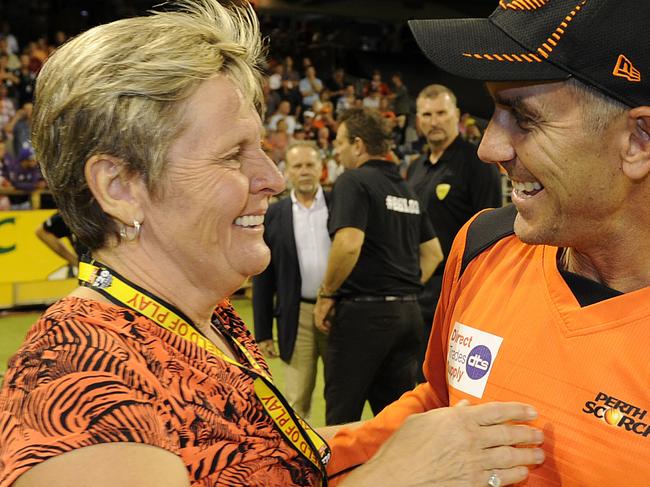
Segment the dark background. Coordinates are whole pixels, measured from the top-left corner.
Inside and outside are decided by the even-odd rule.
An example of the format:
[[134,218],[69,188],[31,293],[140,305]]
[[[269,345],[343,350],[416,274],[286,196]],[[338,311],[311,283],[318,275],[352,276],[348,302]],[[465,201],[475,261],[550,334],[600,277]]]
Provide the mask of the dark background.
[[[370,78],[373,69],[381,69],[384,80],[389,80],[391,72],[400,71],[413,96],[425,85],[435,82],[445,84],[456,92],[461,109],[483,118],[488,118],[493,108],[481,82],[459,79],[440,71],[428,62],[415,43],[406,24],[410,18],[487,17],[496,6],[497,0],[379,0],[375,1],[345,0],[257,0],[256,5],[262,24],[263,32],[269,39],[271,57],[280,58],[288,54],[293,54],[298,68],[301,55],[308,55],[316,66],[321,79],[328,78],[334,66],[343,66],[353,77]],[[143,13],[162,2],[149,0],[0,0],[0,19],[9,23],[21,46],[45,34],[52,41],[55,31],[61,30],[72,36],[98,24]]]

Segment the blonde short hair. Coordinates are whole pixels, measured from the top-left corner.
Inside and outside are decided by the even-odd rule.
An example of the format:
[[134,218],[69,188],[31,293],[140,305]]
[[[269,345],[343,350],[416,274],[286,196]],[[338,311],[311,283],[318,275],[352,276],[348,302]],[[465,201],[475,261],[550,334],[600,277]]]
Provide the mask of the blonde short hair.
[[262,114],[261,66],[264,60],[264,49],[260,38],[258,21],[250,5],[225,7],[214,0],[176,0],[177,10],[153,12],[149,16],[124,19],[90,29],[59,48],[46,62],[37,80],[35,109],[33,120],[33,142],[47,182],[67,223],[80,240],[92,250],[103,247],[111,234],[119,238],[116,223],[104,213],[91,194],[84,176],[84,165],[92,155],[105,154],[120,158],[128,171],[141,174],[152,194],[156,194],[166,167],[166,155],[170,145],[184,129],[181,118],[184,103],[202,82],[219,74],[231,77],[245,97]]

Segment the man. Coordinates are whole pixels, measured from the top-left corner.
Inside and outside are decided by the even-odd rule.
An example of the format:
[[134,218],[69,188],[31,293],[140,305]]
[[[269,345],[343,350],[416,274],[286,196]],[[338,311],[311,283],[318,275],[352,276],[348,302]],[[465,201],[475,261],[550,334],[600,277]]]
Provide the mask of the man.
[[279,104],[276,112],[270,118],[268,124],[268,128],[273,131],[277,129],[277,125],[280,120],[284,120],[287,125],[287,133],[293,136],[296,126],[296,122],[295,118],[291,113],[291,103],[287,100],[282,100]]
[[[460,112],[454,92],[442,85],[434,84],[426,87],[420,92],[416,101],[417,123],[427,142],[428,151],[410,165],[407,171],[407,180],[418,196],[422,204],[426,206],[429,218],[440,241],[444,257],[448,256],[454,238],[462,226],[476,213],[485,208],[501,206],[502,194],[500,173],[496,166],[482,163],[476,155],[476,147],[463,140],[459,133]],[[434,313],[440,292],[445,264],[444,260],[426,284],[420,296],[420,305],[425,328],[425,336],[429,336]],[[426,341],[420,352],[418,372],[420,383],[424,380],[421,370],[426,346]]]
[[[546,430],[546,463],[531,471],[527,486],[647,485],[650,478],[650,392],[647,360],[650,325],[650,167],[650,52],[645,43],[646,24],[650,14],[650,3],[627,0],[555,0],[551,2],[502,2],[489,19],[411,21],[411,27],[422,49],[433,62],[456,75],[486,79],[496,107],[478,152],[484,161],[503,166],[514,185],[512,197],[515,206],[483,213],[461,230],[450,253],[425,365],[426,382],[385,410],[385,418],[339,440],[346,447],[333,451],[333,459],[349,457],[349,466],[362,463],[407,415],[469,399],[474,402],[527,399],[541,412],[536,425]],[[507,480],[500,469],[491,474],[489,485],[496,486]]]
[[327,196],[319,184],[322,167],[320,153],[313,143],[304,141],[291,144],[286,151],[286,175],[292,187],[290,196],[271,205],[265,218],[265,241],[271,250],[271,263],[263,273],[253,278],[253,305],[255,336],[263,353],[269,357],[277,357],[272,335],[273,317],[277,318],[280,357],[285,363],[285,393],[290,404],[302,417],[309,417],[319,357],[324,358],[328,335],[315,328],[313,311],[318,289],[325,273],[330,246],[330,240],[327,228],[328,210],[326,200]]
[[[83,244],[81,244],[65,222],[61,214],[57,212],[46,219],[35,231],[36,236],[49,248],[63,259],[68,262],[68,277],[73,277],[77,274],[78,260],[78,256],[82,255],[85,251]],[[63,243],[62,239],[67,239],[73,250],[68,246]]]
[[323,89],[323,83],[316,75],[316,69],[312,66],[308,66],[305,71],[305,77],[299,81],[299,90],[302,96],[302,103],[306,110],[311,110],[314,104],[315,103],[320,100],[320,94]]
[[422,281],[426,281],[442,258],[440,247],[424,209],[420,207],[415,195],[400,176],[397,165],[385,158],[390,148],[391,136],[385,121],[376,110],[352,109],[342,114],[335,141],[335,151],[346,170],[337,180],[333,190],[329,230],[333,240],[326,273],[316,306],[316,325],[330,334],[325,366],[326,423],[331,425],[354,421],[360,418],[366,398],[375,414],[415,385],[416,354],[422,339],[422,327],[417,300]]

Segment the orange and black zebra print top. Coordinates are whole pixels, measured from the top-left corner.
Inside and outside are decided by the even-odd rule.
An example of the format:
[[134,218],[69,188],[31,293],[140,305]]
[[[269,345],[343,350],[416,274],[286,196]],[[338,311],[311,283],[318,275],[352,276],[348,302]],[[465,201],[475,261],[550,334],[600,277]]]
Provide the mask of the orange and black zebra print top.
[[[91,445],[110,442],[138,442],[161,447],[180,456],[186,465],[192,486],[307,486],[320,484],[320,472],[295,451],[274,426],[254,392],[252,378],[243,370],[222,360],[157,325],[152,321],[125,308],[69,296],[51,306],[30,330],[23,345],[11,360],[0,393],[0,487],[9,487],[19,476],[38,463],[65,452]],[[216,310],[212,319],[241,342],[268,371],[267,365],[242,321],[229,304]]]

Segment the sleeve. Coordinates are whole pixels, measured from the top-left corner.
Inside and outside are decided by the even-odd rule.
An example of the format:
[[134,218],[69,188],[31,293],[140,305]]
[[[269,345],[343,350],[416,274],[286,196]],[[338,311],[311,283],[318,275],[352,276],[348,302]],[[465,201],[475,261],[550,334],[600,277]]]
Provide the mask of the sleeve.
[[475,213],[486,208],[497,208],[502,206],[502,190],[501,175],[496,165],[482,162],[477,155],[472,154],[472,163],[470,166],[470,190],[473,212]]
[[[440,402],[435,396],[429,384],[424,383],[403,395],[395,402],[388,406],[375,417],[355,428],[351,427],[341,429],[329,443],[333,455],[327,467],[328,476],[337,481],[341,480],[343,474],[364,463],[372,457],[386,440],[393,434],[410,415],[427,411],[441,406]],[[333,481],[330,485],[337,485]]]
[[327,467],[328,475],[335,477],[330,485],[334,485],[344,477],[342,474],[364,463],[374,455],[380,447],[401,425],[408,416],[414,414],[449,405],[446,376],[446,354],[448,333],[453,312],[453,298],[465,244],[465,239],[469,223],[467,223],[459,233],[452,247],[445,271],[440,299],[435,315],[432,333],[430,337],[424,364],[424,374],[427,381],[401,396],[398,400],[385,408],[379,415],[356,428],[345,428],[338,432],[330,442],[333,457]]
[[165,389],[149,370],[143,357],[135,354],[111,334],[103,333],[96,327],[75,322],[47,324],[52,330],[41,338],[25,345],[11,360],[0,396],[0,487],[8,487],[21,475],[37,464],[64,453],[90,445],[114,442],[131,442],[149,444],[179,454],[178,439],[168,430],[169,414],[161,411],[161,406],[166,394]]
[[[273,256],[273,252],[271,252],[271,260],[267,268],[260,274],[252,278],[252,294],[253,316],[255,338],[259,342],[265,340],[272,339],[273,335],[274,305],[274,299],[276,291],[276,284],[275,268]],[[269,248],[273,249],[273,245],[269,241],[269,230],[273,223],[269,221],[266,227],[264,238]]]
[[329,220],[328,226],[330,235],[333,237],[337,230],[346,227],[353,227],[361,230],[365,232],[367,225],[370,207],[370,196],[359,180],[355,177],[351,171],[346,171],[337,178],[332,191]]
[[70,237],[71,235],[70,229],[64,221],[60,213],[58,212],[54,214],[43,223],[43,229],[47,232],[52,234],[58,238]]

